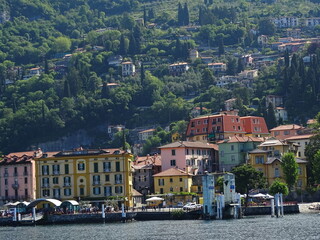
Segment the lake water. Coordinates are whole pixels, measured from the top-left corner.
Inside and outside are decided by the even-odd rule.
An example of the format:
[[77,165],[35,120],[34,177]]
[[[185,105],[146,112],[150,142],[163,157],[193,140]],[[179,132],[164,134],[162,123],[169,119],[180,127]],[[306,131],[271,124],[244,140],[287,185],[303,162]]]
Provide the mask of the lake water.
[[286,215],[282,218],[272,218],[268,216],[247,217],[237,220],[223,220],[205,221],[201,220],[175,221],[137,221],[125,223],[87,224],[39,226],[31,227],[0,227],[0,240],[24,240],[28,239],[49,240],[59,240],[86,239],[90,240],[113,239],[134,239],[145,240],[168,239],[181,239],[185,240],[192,239],[258,239],[291,239],[320,239],[320,214],[305,214],[301,213],[293,215]]

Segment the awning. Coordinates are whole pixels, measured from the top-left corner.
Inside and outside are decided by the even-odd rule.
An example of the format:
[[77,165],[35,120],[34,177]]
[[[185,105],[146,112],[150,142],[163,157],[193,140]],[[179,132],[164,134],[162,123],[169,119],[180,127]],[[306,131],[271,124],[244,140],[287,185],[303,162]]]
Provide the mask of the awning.
[[35,207],[38,203],[43,202],[49,202],[53,204],[53,205],[57,207],[61,205],[62,202],[56,199],[51,199],[39,198],[41,199],[37,199],[31,202],[28,206],[29,207]]
[[146,199],[147,202],[156,201],[162,201],[165,199],[158,197],[152,197],[148,199]]

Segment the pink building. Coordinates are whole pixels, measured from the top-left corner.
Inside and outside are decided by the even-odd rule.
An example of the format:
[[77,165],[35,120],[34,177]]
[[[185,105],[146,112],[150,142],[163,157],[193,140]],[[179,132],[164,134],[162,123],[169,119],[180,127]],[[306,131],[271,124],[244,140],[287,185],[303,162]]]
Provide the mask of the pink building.
[[292,124],[288,125],[282,125],[274,128],[270,130],[271,136],[277,138],[275,139],[283,140],[290,137],[296,136],[301,134],[301,132],[304,128],[305,127],[301,126],[295,124]]
[[177,167],[191,174],[203,174],[205,171],[212,172],[217,169],[218,157],[218,149],[217,145],[199,142],[180,141],[172,143],[159,147],[161,151],[162,171],[175,167]]
[[0,162],[0,194],[2,202],[19,201],[30,201],[35,199],[36,193],[35,167],[34,158],[40,156],[42,152],[39,150],[35,152],[32,151],[28,152],[23,152],[11,153],[4,157]]

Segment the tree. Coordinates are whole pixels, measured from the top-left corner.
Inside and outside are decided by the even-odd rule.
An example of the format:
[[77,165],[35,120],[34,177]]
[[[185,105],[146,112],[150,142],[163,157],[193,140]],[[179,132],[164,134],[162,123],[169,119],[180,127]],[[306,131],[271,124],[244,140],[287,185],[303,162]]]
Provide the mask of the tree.
[[266,123],[268,127],[268,129],[271,129],[277,126],[277,123],[274,110],[273,105],[270,103],[269,103],[267,111]]
[[286,183],[282,182],[278,179],[276,179],[271,185],[269,188],[269,193],[272,195],[274,195],[278,193],[281,193],[285,195],[288,195],[289,192],[288,187]]
[[263,19],[261,20],[260,20],[258,24],[259,28],[259,30],[260,34],[267,35],[274,35],[276,31],[276,29],[274,23],[272,23],[270,19]]
[[[236,167],[232,169],[231,173],[235,174],[235,178],[236,188],[237,192],[244,193],[248,196],[251,189],[263,188],[266,184],[266,180],[262,172],[258,171],[250,165],[245,164]],[[246,204],[248,199],[247,197],[246,202]]]
[[224,41],[222,36],[220,37],[219,38],[218,53],[219,57],[225,53],[224,46]]
[[281,163],[282,170],[284,174],[284,178],[289,188],[289,190],[291,190],[293,186],[294,186],[298,179],[298,164],[296,161],[294,153],[289,152],[291,153],[286,153],[282,156]]
[[203,89],[207,89],[212,85],[214,85],[215,81],[214,75],[213,74],[211,70],[207,68],[203,70],[202,77],[201,86]]
[[312,174],[314,181],[316,184],[320,184],[320,151],[319,149],[313,157],[313,161],[312,159],[311,166]]
[[71,46],[71,40],[67,37],[59,37],[55,39],[54,43],[52,48],[54,52],[58,53],[63,52],[69,51]]
[[183,24],[185,25],[189,25],[189,20],[190,22],[189,17],[189,11],[187,2],[185,2],[183,12]]
[[178,8],[178,24],[179,26],[183,26],[184,24],[184,14],[182,6],[180,2],[179,1]]

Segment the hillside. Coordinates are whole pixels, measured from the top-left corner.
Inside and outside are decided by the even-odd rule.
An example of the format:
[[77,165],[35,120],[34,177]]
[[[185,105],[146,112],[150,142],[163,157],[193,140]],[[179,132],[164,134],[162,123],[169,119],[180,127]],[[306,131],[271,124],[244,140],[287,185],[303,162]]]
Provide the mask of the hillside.
[[[270,19],[284,15],[307,18],[320,16],[318,1],[245,1],[218,1],[204,0],[179,2],[168,0],[159,1],[117,0],[74,0],[68,1],[54,0],[1,0],[0,8],[0,150],[5,153],[9,151],[19,151],[42,142],[52,140],[80,129],[89,129],[102,123],[125,124],[127,128],[158,124],[169,125],[172,121],[189,120],[191,109],[196,106],[206,107],[206,113],[216,112],[225,108],[225,101],[232,98],[238,99],[233,107],[240,109],[240,115],[255,115],[270,116],[264,100],[266,95],[273,94],[282,96],[289,115],[288,121],[303,123],[320,111],[318,102],[320,90],[319,75],[319,49],[317,44],[307,44],[295,52],[279,52],[269,47],[261,46],[258,42],[259,33],[268,35],[270,44],[286,36],[286,29],[275,28]],[[242,57],[248,54],[255,56],[273,56],[277,59],[274,63],[259,69],[259,75],[250,86],[237,83],[222,87],[217,86],[222,75],[209,70],[207,61],[227,64],[226,75],[234,76],[246,70],[253,70],[254,66],[245,64]],[[113,65],[111,60],[120,55],[123,62],[133,62],[136,72],[130,76],[123,76],[121,66]],[[181,74],[173,74],[169,70],[169,65],[178,62],[189,62],[189,70]],[[302,37],[310,39],[316,37],[320,30],[317,26],[312,29],[306,27],[302,29]],[[193,49],[197,49],[202,58],[192,60],[189,53]],[[313,55],[309,64],[304,64],[303,57]],[[96,141],[95,147],[104,146],[107,140]]]

